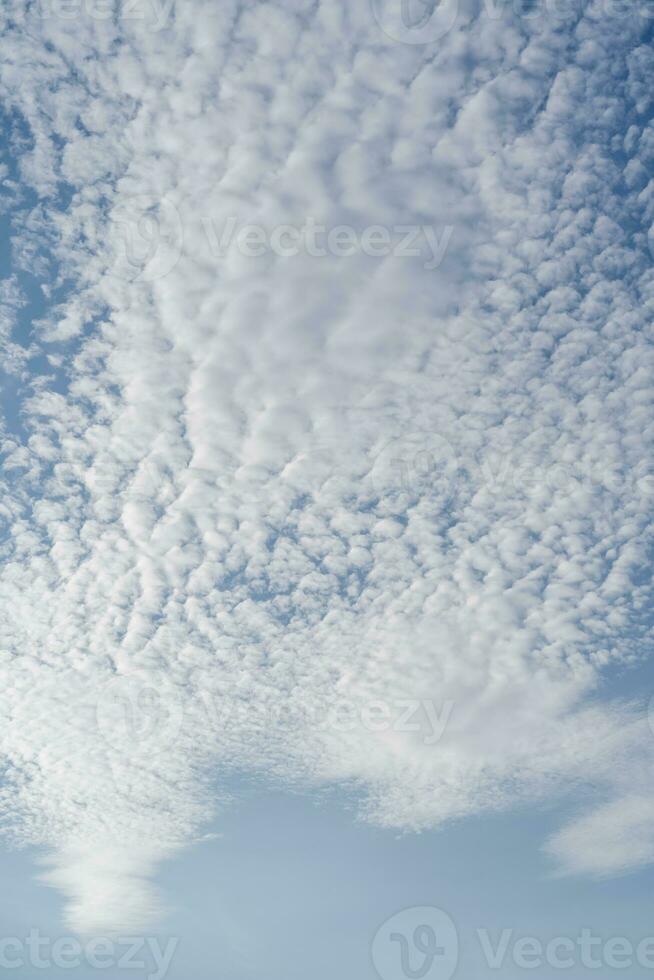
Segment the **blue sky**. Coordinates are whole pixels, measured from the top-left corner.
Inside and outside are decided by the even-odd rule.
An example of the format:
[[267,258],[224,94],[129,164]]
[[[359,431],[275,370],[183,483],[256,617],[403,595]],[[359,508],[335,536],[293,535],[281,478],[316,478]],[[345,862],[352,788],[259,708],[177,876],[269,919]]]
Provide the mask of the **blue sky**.
[[[371,942],[381,923],[402,909],[431,905],[448,911],[457,923],[460,941],[460,973],[475,979],[498,975],[517,979],[526,973],[512,962],[513,941],[526,936],[540,938],[544,945],[552,936],[576,939],[589,924],[597,937],[628,937],[634,944],[651,933],[651,872],[601,882],[553,878],[538,845],[562,815],[552,812],[468,821],[444,832],[400,836],[351,820],[351,801],[341,795],[297,796],[263,784],[236,779],[229,782],[238,799],[211,828],[219,836],[193,848],[161,871],[160,880],[174,906],[157,935],[163,948],[171,936],[180,938],[167,976],[300,978],[310,972],[321,980],[338,975],[351,979],[377,976],[371,961]],[[33,854],[4,854],[1,868],[6,885],[2,912],[5,935],[25,936],[36,926],[45,938],[62,936],[58,897],[33,882]],[[507,927],[515,932],[501,970],[488,970],[476,930],[488,929],[494,943]],[[616,969],[586,969],[578,961],[573,975],[611,978]],[[53,974],[93,977],[98,971],[81,968],[73,971],[52,969]],[[530,973],[553,979],[562,971],[545,966]],[[17,977],[38,976],[42,970],[14,970]],[[628,975],[646,977],[651,972],[636,965]],[[104,970],[102,975],[119,978],[124,971]],[[394,963],[388,976],[403,976]]]
[[117,949],[129,936],[171,954],[169,977],[380,977],[389,980],[577,975],[647,976],[654,967],[650,898],[654,845],[654,721],[651,647],[654,247],[654,160],[652,10],[609,1],[520,4],[447,0],[437,10],[382,0],[351,6],[337,0],[258,2],[14,0],[1,15],[1,275],[0,801],[5,889],[0,942],[25,958],[14,976],[39,976],[24,939],[34,929],[62,944],[114,943],[111,963],[47,969],[84,976],[123,976]]

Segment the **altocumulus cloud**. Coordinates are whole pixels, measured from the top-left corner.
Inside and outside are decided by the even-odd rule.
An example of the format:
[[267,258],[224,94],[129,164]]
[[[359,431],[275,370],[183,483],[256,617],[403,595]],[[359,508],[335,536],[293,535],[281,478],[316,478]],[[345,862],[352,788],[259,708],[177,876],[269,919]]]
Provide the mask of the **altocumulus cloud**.
[[[91,16],[84,5],[67,17],[16,0],[4,8],[0,86],[9,136],[3,174],[13,232],[13,277],[4,282],[3,371],[14,396],[3,423],[1,695],[2,805],[7,834],[48,850],[46,880],[66,894],[69,923],[80,931],[140,926],[162,912],[151,882],[157,863],[196,839],[216,804],[210,782],[216,772],[263,770],[303,785],[347,783],[359,788],[364,816],[384,826],[420,829],[468,814],[561,795],[586,785],[584,812],[546,845],[562,871],[619,872],[653,859],[652,794],[633,789],[638,773],[652,766],[652,737],[642,705],[611,702],[604,681],[611,670],[645,655],[651,543],[653,216],[652,56],[645,18],[581,3],[560,16],[490,18],[462,3],[452,28],[430,44],[403,43],[385,33],[372,7],[332,0],[177,2],[164,19]],[[354,228],[358,242],[374,228],[452,228],[439,266],[391,250],[253,255],[235,249],[216,259],[205,233],[228,225],[305,227]],[[344,704],[376,712],[415,699],[448,720],[436,743],[408,724],[321,724]],[[490,482],[483,474],[507,457],[538,478]],[[21,311],[40,284],[44,297],[27,336]],[[556,470],[594,478],[547,479]]]

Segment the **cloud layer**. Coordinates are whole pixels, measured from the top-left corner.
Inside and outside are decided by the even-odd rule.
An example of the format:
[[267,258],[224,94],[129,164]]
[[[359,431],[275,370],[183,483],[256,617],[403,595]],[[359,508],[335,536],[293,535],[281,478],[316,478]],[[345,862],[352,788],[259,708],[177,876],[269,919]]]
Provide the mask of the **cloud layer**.
[[[185,0],[158,27],[153,6],[140,19],[92,17],[83,7],[73,21],[16,4],[5,13],[0,90],[11,131],[4,174],[13,232],[13,277],[5,281],[2,369],[13,397],[3,423],[1,733],[5,822],[16,838],[46,845],[51,857],[47,880],[67,894],[69,922],[80,931],[142,925],[161,910],[148,881],[157,863],[194,839],[212,809],[211,774],[241,768],[309,784],[344,783],[360,789],[368,819],[409,829],[583,789],[588,808],[548,846],[568,871],[619,872],[652,859],[651,794],[633,794],[634,773],[652,762],[652,734],[641,706],[612,702],[607,676],[647,654],[652,495],[652,226],[654,149],[647,19],[594,6],[531,17],[460,7],[454,27],[430,45],[396,41],[370,7],[333,2],[207,3]],[[346,226],[367,242],[427,227],[445,246],[435,268],[423,233],[415,255],[353,253],[334,230]],[[325,256],[303,245],[288,257],[268,245],[281,226],[335,232]],[[265,245],[256,257],[226,233],[245,224],[263,229]],[[429,711],[447,722],[436,741]]]

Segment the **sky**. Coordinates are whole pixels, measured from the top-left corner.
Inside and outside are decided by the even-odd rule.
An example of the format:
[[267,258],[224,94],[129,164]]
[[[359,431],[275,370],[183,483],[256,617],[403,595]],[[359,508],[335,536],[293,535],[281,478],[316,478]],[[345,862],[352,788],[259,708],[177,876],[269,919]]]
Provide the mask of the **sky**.
[[[300,977],[396,980],[577,975],[652,975],[651,889],[654,856],[654,718],[651,634],[654,246],[653,7],[645,0],[441,1],[246,0],[9,0],[0,14],[1,201],[0,432],[0,864],[9,887],[1,903],[0,965],[25,978],[49,972],[84,976]],[[39,962],[29,930],[39,930],[49,961]]]

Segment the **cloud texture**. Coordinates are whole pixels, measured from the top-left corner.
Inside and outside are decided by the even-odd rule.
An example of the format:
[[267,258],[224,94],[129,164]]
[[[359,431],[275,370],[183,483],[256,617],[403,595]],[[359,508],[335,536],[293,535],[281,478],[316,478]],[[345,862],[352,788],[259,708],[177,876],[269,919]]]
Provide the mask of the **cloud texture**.
[[[652,367],[654,151],[648,18],[592,4],[527,17],[509,9],[460,7],[455,27],[431,44],[402,43],[385,34],[372,7],[331,0],[207,4],[185,0],[157,27],[155,6],[133,20],[119,7],[104,21],[82,10],[72,21],[18,2],[3,13],[1,91],[9,136],[3,173],[13,234],[13,276],[5,281],[2,369],[11,397],[3,422],[0,696],[3,813],[10,834],[49,850],[47,880],[67,895],[69,921],[79,931],[140,926],[161,912],[149,881],[156,864],[196,838],[214,806],[214,774],[242,769],[308,785],[345,784],[360,791],[365,817],[389,827],[420,829],[466,815],[583,791],[583,811],[547,845],[564,869],[594,873],[620,872],[653,859],[652,794],[633,783],[652,762],[652,735],[642,706],[610,699],[610,676],[648,654],[654,425]],[[256,257],[223,235],[233,225],[306,228],[307,222],[336,229],[453,228],[440,265],[431,269],[424,237],[415,256],[264,251]],[[436,742],[425,704],[444,717],[448,720]],[[410,703],[422,705],[407,725],[398,722]]]

